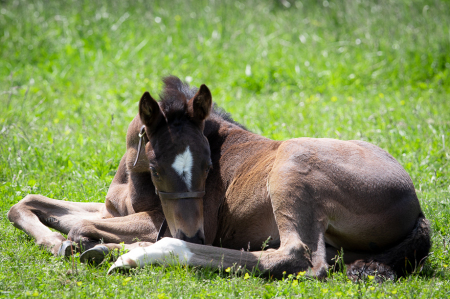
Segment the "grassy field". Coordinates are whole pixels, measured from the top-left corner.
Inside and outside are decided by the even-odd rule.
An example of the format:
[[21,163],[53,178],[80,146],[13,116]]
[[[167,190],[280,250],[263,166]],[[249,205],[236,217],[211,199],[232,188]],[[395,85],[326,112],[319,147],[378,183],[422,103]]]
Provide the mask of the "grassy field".
[[[450,1],[399,0],[371,1],[274,1],[115,1],[15,1],[2,0],[0,7],[0,297],[130,297],[222,297],[233,298],[308,297],[445,298],[450,296],[450,99]],[[31,239],[10,224],[6,215],[11,206],[31,192],[62,200],[102,202],[125,149],[125,137],[128,124],[137,112],[139,98],[146,89],[156,96],[161,88],[161,77],[172,73],[197,86],[204,83],[209,86],[216,102],[252,131],[279,140],[303,136],[366,140],[390,152],[405,168],[412,177],[425,214],[430,219],[434,233],[432,251],[422,272],[397,281],[379,285],[370,280],[357,283],[349,282],[342,273],[330,273],[329,279],[323,282],[302,277],[276,281],[194,268],[153,266],[125,275],[106,276],[107,266],[96,268],[54,257],[36,246]]]

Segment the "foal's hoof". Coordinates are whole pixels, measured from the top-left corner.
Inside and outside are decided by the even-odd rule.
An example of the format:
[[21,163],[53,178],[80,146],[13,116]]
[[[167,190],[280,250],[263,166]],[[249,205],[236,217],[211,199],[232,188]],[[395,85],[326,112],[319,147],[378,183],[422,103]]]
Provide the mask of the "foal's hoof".
[[107,275],[110,275],[116,273],[128,273],[132,267],[133,266],[126,264],[128,263],[124,263],[120,256],[119,258],[109,269],[107,273]]
[[380,283],[386,280],[390,280],[394,281],[396,277],[395,271],[389,266],[379,262],[373,261],[368,261],[358,260],[347,266],[347,275],[351,280],[355,281],[367,279],[368,276],[373,276],[372,279],[375,279],[376,282]]
[[105,246],[101,245],[102,246],[97,246],[83,252],[80,257],[80,262],[83,263],[89,264],[96,265],[100,264],[108,254],[109,253],[109,249]]
[[69,240],[63,241],[59,249],[57,256],[69,257],[76,252],[76,244]]

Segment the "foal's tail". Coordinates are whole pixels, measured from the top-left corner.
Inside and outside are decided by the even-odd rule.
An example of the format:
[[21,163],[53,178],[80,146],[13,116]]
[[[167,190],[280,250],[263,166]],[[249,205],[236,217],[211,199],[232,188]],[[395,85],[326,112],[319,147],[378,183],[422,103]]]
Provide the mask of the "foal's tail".
[[404,276],[420,270],[428,254],[431,247],[431,230],[429,222],[421,212],[417,220],[414,228],[406,238],[396,245],[385,251],[375,255],[366,260],[357,260],[348,266],[347,274],[350,278],[357,279],[367,275],[379,275],[393,280],[397,276]]

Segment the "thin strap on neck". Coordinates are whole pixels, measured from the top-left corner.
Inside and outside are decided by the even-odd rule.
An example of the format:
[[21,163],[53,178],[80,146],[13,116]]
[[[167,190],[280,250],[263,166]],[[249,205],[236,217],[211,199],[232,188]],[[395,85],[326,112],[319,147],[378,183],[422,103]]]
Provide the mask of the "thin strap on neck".
[[142,141],[145,135],[145,126],[143,125],[140,130],[140,133],[138,134],[139,140],[137,155],[135,161],[133,165],[133,167],[135,166],[139,158],[141,149]]

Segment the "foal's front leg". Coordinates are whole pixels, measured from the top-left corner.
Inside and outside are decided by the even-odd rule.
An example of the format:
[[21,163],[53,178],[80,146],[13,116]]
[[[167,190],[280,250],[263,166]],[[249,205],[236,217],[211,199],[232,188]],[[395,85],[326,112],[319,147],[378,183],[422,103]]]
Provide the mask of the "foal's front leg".
[[[16,204],[9,210],[7,215],[10,222],[16,227],[22,230],[27,234],[35,239],[37,244],[42,246],[57,256],[62,244],[66,240],[61,233],[69,233],[70,229],[82,220],[87,219],[93,220],[102,218],[105,211],[105,205],[101,203],[85,203],[71,202],[53,199],[40,195],[28,195]],[[52,228],[60,232],[54,232],[48,228]]]
[[[309,258],[305,255],[303,256],[282,250],[272,250],[252,252],[210,246],[190,243],[174,238],[163,238],[163,239],[148,247],[139,246],[118,258],[108,271],[108,274],[118,271],[153,264],[161,264],[176,265],[179,263],[185,265],[227,269],[225,268],[232,267],[236,270],[240,268],[251,270],[258,270],[261,272],[280,279],[285,274],[291,274],[311,269],[311,263]],[[300,267],[293,267],[288,263],[297,264],[294,257],[302,259],[304,265]],[[309,271],[308,275],[319,277],[323,277],[324,273]]]
[[320,208],[315,206],[314,203],[304,204],[310,199],[308,194],[301,194],[301,188],[295,192],[299,197],[292,197],[293,192],[280,183],[279,188],[271,188],[271,197],[273,208],[280,234],[280,247],[276,250],[250,252],[189,243],[173,238],[165,238],[148,247],[137,248],[123,255],[113,264],[108,273],[118,270],[144,266],[148,264],[160,263],[169,264],[179,263],[195,266],[211,267],[215,268],[219,267],[226,268],[236,266],[240,266],[250,270],[257,269],[279,278],[286,274],[292,274],[307,270],[307,275],[320,278],[326,277],[327,267],[325,245],[323,235],[325,229],[320,217]]
[[[110,251],[125,249],[127,251],[141,247],[147,247],[155,243],[156,241],[160,226],[164,219],[163,212],[158,210],[147,212],[142,212],[122,217],[118,217],[110,219],[91,221],[87,220],[82,222],[71,230],[68,238],[82,244],[84,251],[80,257],[80,262],[97,264],[103,261]],[[170,236],[170,232],[167,230],[165,236]],[[100,244],[95,240],[102,240]]]
[[[144,242],[141,241],[129,244],[121,243],[103,243],[95,245],[94,247],[83,252],[80,256],[80,263],[87,263],[97,265],[104,261],[108,254],[115,252],[117,253],[123,250],[126,252],[128,252],[134,249],[142,247],[148,247],[154,244],[154,242],[148,242],[150,241]],[[110,255],[110,259],[114,259],[117,255]]]
[[130,244],[140,241],[151,242],[155,242],[159,228],[164,219],[163,213],[159,210],[142,212],[121,217],[117,217],[106,219],[96,219],[92,220],[88,219],[82,220],[73,227],[68,234],[68,239],[73,241],[81,245],[83,250],[87,250],[92,248],[100,242],[105,243],[113,243],[117,244],[121,243]]

